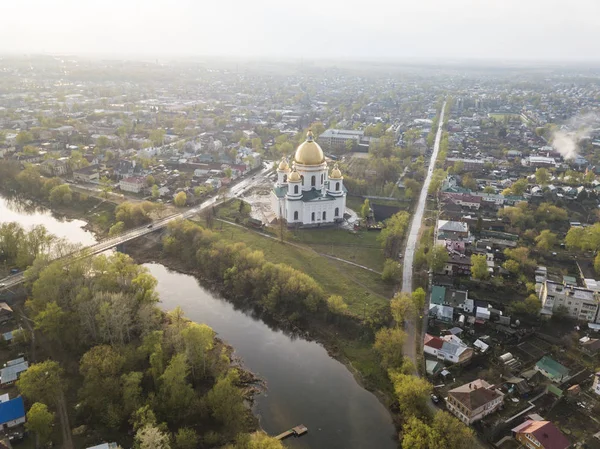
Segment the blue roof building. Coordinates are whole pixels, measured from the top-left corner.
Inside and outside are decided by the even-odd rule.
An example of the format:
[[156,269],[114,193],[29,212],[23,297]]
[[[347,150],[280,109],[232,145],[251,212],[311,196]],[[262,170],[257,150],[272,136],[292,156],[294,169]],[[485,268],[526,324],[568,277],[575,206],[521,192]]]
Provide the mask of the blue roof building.
[[20,396],[9,401],[0,403],[0,427],[6,426],[11,427],[25,422],[25,412],[24,405],[22,397]]

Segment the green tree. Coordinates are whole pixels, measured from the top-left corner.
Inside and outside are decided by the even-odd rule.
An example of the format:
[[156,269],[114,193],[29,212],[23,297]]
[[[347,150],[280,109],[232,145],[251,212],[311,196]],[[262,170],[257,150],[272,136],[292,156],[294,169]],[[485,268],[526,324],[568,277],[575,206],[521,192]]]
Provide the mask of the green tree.
[[233,369],[228,372],[226,376],[219,379],[207,395],[206,399],[213,416],[218,422],[222,423],[229,432],[235,435],[240,428],[244,420],[245,412],[245,408],[241,391],[236,385],[239,381],[239,377],[237,370]]
[[150,175],[148,175],[145,179],[147,187],[150,187],[156,184],[154,183],[156,182],[154,176]]
[[494,187],[490,186],[485,186],[483,190],[483,193],[490,194],[494,194],[496,191]]
[[429,264],[431,270],[435,273],[442,272],[447,263],[449,259],[448,251],[444,245],[439,245],[435,244],[429,252],[427,257]]
[[64,391],[66,387],[66,383],[63,376],[63,371],[58,362],[49,360],[41,363],[32,364],[27,371],[23,372],[17,382],[17,387],[22,394],[29,400],[33,402],[38,401],[55,406],[61,423],[63,447],[66,449],[73,449],[72,437],[70,428]]
[[541,185],[544,186],[548,185],[550,181],[551,177],[551,176],[547,169],[543,168],[538,168],[535,174],[536,182]]
[[393,385],[395,394],[398,400],[400,408],[405,416],[417,415],[427,409],[426,404],[432,391],[432,385],[425,380],[416,376],[408,374],[404,374],[400,371],[396,370],[389,370],[389,376]]
[[557,235],[549,230],[544,230],[535,238],[536,246],[537,248],[544,251],[548,251],[555,246],[558,240]]
[[160,378],[160,385],[159,396],[161,400],[161,406],[164,410],[164,414],[169,417],[174,422],[181,420],[188,412],[188,408],[194,396],[194,390],[187,380],[187,377],[190,370],[185,354],[177,354],[170,360],[169,364]]
[[34,316],[34,323],[35,329],[41,331],[45,337],[55,343],[60,343],[63,336],[64,326],[66,322],[65,318],[66,314],[59,305],[55,301],[47,302],[45,309]]
[[174,204],[178,207],[183,207],[186,205],[187,201],[187,196],[185,192],[182,191],[178,193],[177,194],[174,199]]
[[110,227],[109,232],[109,237],[113,237],[122,234],[125,230],[125,223],[121,221],[117,221],[114,225]]
[[54,413],[50,412],[45,404],[36,401],[31,407],[27,413],[26,417],[27,421],[25,426],[28,431],[35,433],[36,437],[36,448],[46,445],[49,441],[52,434],[52,425],[54,421]]
[[100,178],[100,188],[102,193],[102,197],[106,199],[107,199],[109,195],[113,190],[113,186],[111,180],[105,176],[104,176]]
[[110,143],[109,137],[102,135],[101,136],[100,135],[96,141],[96,144],[99,149],[104,149],[108,147]]
[[584,249],[586,244],[585,240],[586,234],[584,227],[571,227],[567,233],[565,238],[565,242],[568,249],[572,250],[577,249]]
[[596,273],[600,274],[600,252],[595,256],[594,261],[594,268],[596,272]]
[[411,296],[417,310],[421,311],[424,309],[425,305],[426,297],[426,293],[424,289],[420,287],[413,291],[413,292]]
[[213,349],[214,335],[214,331],[208,326],[204,324],[189,323],[187,327],[181,332],[188,362],[190,366],[193,378],[198,379],[206,376],[206,361],[208,356],[208,352]]
[[462,186],[467,189],[474,191],[477,189],[477,184],[476,182],[471,175],[467,174],[463,176],[462,181]]
[[336,314],[340,314],[340,315],[345,313],[348,307],[341,295],[331,295],[327,300],[327,305],[330,312]]
[[396,294],[390,302],[390,308],[392,316],[397,325],[399,326],[403,324],[404,320],[414,318],[416,314],[416,310],[415,303],[412,298],[412,296],[407,293],[400,292]]
[[33,141],[34,140],[33,136],[30,132],[26,131],[22,131],[17,134],[16,139],[16,141],[15,139],[17,145],[21,147]]
[[509,306],[510,314],[521,315],[521,316],[526,315],[530,317],[538,317],[542,305],[541,301],[537,295],[532,293],[523,301],[516,300],[511,302]]
[[378,237],[378,241],[380,241],[386,258],[396,258],[398,255],[406,232],[408,228],[410,216],[407,212],[403,211],[393,215],[392,217],[386,220],[385,227]]
[[142,401],[142,388],[141,384],[143,379],[143,372],[129,372],[121,376],[121,384],[122,408],[124,416],[130,416],[141,407]]
[[365,199],[361,208],[361,216],[366,219],[367,218],[369,217],[371,212],[370,203],[369,198]]
[[153,145],[153,146],[158,147],[164,145],[165,130],[161,128],[159,128],[151,131],[149,137]]
[[72,199],[72,193],[70,188],[68,184],[63,184],[53,188],[50,192],[49,198],[50,202],[54,205],[67,204],[71,203]]
[[195,429],[185,427],[178,430],[175,436],[174,449],[196,449],[198,445],[199,439]]
[[528,183],[526,178],[520,178],[520,179],[516,181],[511,185],[510,190],[512,195],[518,196],[522,196],[525,192],[528,186]]
[[380,356],[381,364],[385,369],[398,368],[402,366],[403,360],[403,345],[406,338],[406,333],[402,330],[396,327],[397,328],[382,328],[376,333],[375,338],[374,348]]
[[518,274],[521,268],[519,263],[517,261],[510,259],[512,260],[508,260],[503,264],[503,268],[508,271],[512,274],[514,275]]
[[159,187],[155,184],[154,184],[151,189],[151,195],[153,199],[158,199],[160,196]]
[[382,275],[382,281],[390,283],[396,282],[399,278],[401,274],[400,265],[396,260],[390,259],[385,259]]
[[474,279],[482,280],[487,279],[489,275],[486,256],[484,255],[475,255],[475,254],[471,256],[471,273]]
[[171,449],[170,439],[168,434],[162,431],[158,427],[152,426],[146,426],[137,430],[135,437],[135,445],[136,449]]

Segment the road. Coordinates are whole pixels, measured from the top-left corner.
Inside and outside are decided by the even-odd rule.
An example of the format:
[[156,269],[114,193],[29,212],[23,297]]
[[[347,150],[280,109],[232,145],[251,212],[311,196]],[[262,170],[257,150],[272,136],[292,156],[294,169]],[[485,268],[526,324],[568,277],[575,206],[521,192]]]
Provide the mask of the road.
[[[428,193],[439,150],[442,135],[446,102],[444,102],[440,115],[439,124],[429,165],[411,224],[405,250],[402,281],[402,292],[411,293],[413,290],[413,272],[414,256],[421,227]],[[416,364],[416,337],[416,320],[408,320],[405,324],[405,329],[407,336],[404,345],[404,354],[409,357]],[[423,311],[418,311],[419,315],[423,314]]]
[[[84,248],[79,249],[67,256],[72,258],[87,257],[98,254],[126,242],[148,234],[165,227],[171,222],[176,220],[189,218],[201,212],[209,207],[215,206],[231,198],[238,197],[247,189],[252,187],[260,182],[267,172],[271,170],[270,164],[264,164],[267,165],[261,172],[253,176],[244,179],[232,186],[223,194],[212,197],[198,206],[186,210],[155,221],[150,225],[146,225],[129,230],[117,236],[106,239]],[[0,280],[0,291],[14,287],[24,281],[24,272],[19,273]]]

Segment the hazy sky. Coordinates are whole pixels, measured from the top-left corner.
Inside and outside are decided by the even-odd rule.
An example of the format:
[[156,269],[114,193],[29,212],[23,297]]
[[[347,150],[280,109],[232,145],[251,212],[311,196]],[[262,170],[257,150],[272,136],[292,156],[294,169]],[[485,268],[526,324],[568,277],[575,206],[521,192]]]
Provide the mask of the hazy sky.
[[397,59],[406,58],[463,58],[555,60],[600,60],[600,27],[596,24],[600,13],[600,0],[305,0],[298,2],[290,0],[14,0],[2,2],[2,24],[0,28],[0,52],[21,53],[61,52],[111,55],[192,55],[253,56]]

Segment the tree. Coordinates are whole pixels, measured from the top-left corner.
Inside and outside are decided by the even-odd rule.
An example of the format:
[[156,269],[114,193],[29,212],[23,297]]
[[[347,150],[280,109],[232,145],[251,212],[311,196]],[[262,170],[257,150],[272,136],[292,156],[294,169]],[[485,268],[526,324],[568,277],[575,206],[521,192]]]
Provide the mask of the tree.
[[393,216],[386,221],[386,225],[378,237],[384,251],[385,258],[396,258],[400,250],[402,242],[409,224],[410,215],[407,212],[403,211],[393,215]]
[[369,218],[371,211],[369,198],[365,199],[361,208],[361,216],[366,219]]
[[538,168],[535,174],[536,182],[541,185],[544,186],[548,185],[550,181],[550,174],[547,169],[543,168]]
[[442,272],[447,263],[449,259],[448,251],[444,245],[440,245],[436,244],[430,251],[427,257],[431,270],[435,273]]
[[509,309],[511,314],[520,315],[526,315],[530,317],[538,317],[542,305],[541,301],[537,295],[532,293],[523,301],[514,301],[509,305]]
[[472,430],[447,412],[441,411],[435,414],[430,425],[413,416],[410,417],[403,428],[402,437],[402,449],[460,449],[470,447],[476,447],[477,443]]
[[426,410],[426,403],[429,399],[432,389],[432,385],[425,380],[416,376],[408,374],[404,374],[400,371],[391,369],[388,373],[393,385],[395,394],[398,400],[400,408],[403,412],[405,416],[415,415],[422,411]]
[[187,376],[190,370],[185,354],[177,354],[170,360],[169,364],[160,378],[160,386],[159,395],[161,402],[161,406],[164,410],[164,414],[169,417],[174,422],[181,420],[188,412],[188,408],[194,396],[194,390],[187,380]]
[[508,260],[502,265],[504,269],[514,275],[518,274],[521,268],[518,262],[514,260],[510,259],[512,260]]
[[104,176],[100,178],[100,187],[102,194],[103,199],[107,199],[109,195],[113,190],[113,186],[111,180],[105,176]]
[[392,316],[397,325],[402,325],[406,319],[411,319],[415,316],[416,312],[415,303],[412,298],[412,296],[407,293],[401,293],[396,294],[390,302],[390,307]]
[[156,182],[154,176],[150,175],[148,175],[145,180],[146,182],[147,187],[150,187],[156,184],[154,183]]
[[98,137],[98,138],[96,141],[96,146],[97,144],[98,148],[103,149],[109,146],[110,142],[109,138],[106,136],[102,135]]
[[156,147],[164,145],[165,130],[161,128],[154,130],[150,132],[149,138],[154,146]]
[[475,254],[471,256],[471,273],[474,278],[479,280],[488,279],[489,275],[486,256],[484,255],[475,255]]
[[185,192],[181,191],[175,196],[174,203],[177,207],[183,207],[186,205],[187,201],[187,196]]
[[327,305],[330,312],[336,314],[340,314],[340,315],[345,313],[348,307],[341,296],[337,295],[331,295],[327,300]]
[[160,196],[159,187],[155,184],[154,184],[151,189],[151,195],[153,199],[158,199]]
[[239,376],[237,370],[233,369],[228,372],[226,376],[219,379],[207,395],[206,399],[213,416],[218,422],[222,423],[231,434],[236,434],[244,421],[245,409],[243,396],[240,390],[236,385],[239,380]]
[[17,134],[16,139],[16,141],[15,139],[17,145],[21,147],[33,141],[34,140],[33,136],[30,132],[26,131],[22,131]]
[[600,274],[600,252],[595,256],[594,261],[594,268],[596,272],[596,273]]
[[398,280],[400,276],[401,272],[399,263],[395,260],[391,259],[385,259],[382,275],[382,280],[385,282],[392,283]]
[[192,377],[196,379],[206,376],[206,365],[207,353],[213,348],[214,332],[210,327],[204,324],[190,323],[181,333],[185,349],[185,353],[192,372]]
[[398,328],[382,328],[376,333],[374,347],[381,359],[381,364],[385,369],[398,368],[402,366],[403,360],[402,349],[403,351],[403,345],[406,338],[406,333],[402,330]]
[[34,316],[34,323],[35,329],[41,331],[44,335],[46,337],[53,342],[58,343],[62,340],[66,314],[59,305],[54,301],[47,303],[45,309]]
[[198,436],[195,430],[191,428],[184,427],[178,430],[175,436],[174,449],[196,449],[198,445]]
[[268,435],[261,431],[258,431],[252,434],[240,434],[238,437],[234,446],[227,446],[223,449],[285,449],[285,446],[277,439]]
[[35,402],[28,411],[26,416],[27,420],[25,426],[27,430],[36,434],[36,447],[45,446],[50,439],[52,432],[52,426],[54,419],[54,413],[50,412],[45,404],[39,402]]
[[146,426],[137,430],[135,437],[136,449],[171,449],[169,435],[161,431],[158,427],[152,426]]
[[56,407],[61,425],[63,440],[63,447],[66,449],[73,449],[73,444],[64,394],[66,384],[63,378],[63,371],[58,362],[49,360],[41,363],[32,364],[27,371],[23,372],[17,382],[17,387],[24,396],[31,401],[40,401],[47,404],[54,404]]
[[494,187],[490,186],[485,186],[483,190],[483,193],[490,194],[494,194],[496,191]]
[[62,184],[51,189],[49,197],[50,202],[54,205],[67,204],[71,203],[72,199],[72,193],[70,188],[68,184]]
[[526,178],[520,178],[520,179],[516,181],[511,185],[510,190],[512,195],[518,196],[522,196],[525,192],[528,186],[528,183]]
[[121,221],[117,221],[114,225],[110,227],[109,232],[109,237],[113,237],[122,234],[125,230],[125,223]]
[[421,311],[423,310],[425,306],[426,294],[425,290],[423,288],[419,287],[412,293],[412,299],[414,303],[417,310]]
[[565,243],[567,248],[571,250],[578,249],[585,249],[585,242],[586,232],[583,227],[571,227],[567,233],[565,239]]
[[551,232],[550,230],[543,230],[535,239],[536,247],[541,250],[548,251],[556,245],[558,239],[556,234]]
[[463,176],[462,181],[462,186],[467,189],[474,191],[477,189],[477,184],[476,182],[471,175],[467,174]]

